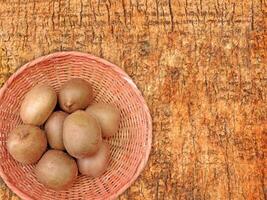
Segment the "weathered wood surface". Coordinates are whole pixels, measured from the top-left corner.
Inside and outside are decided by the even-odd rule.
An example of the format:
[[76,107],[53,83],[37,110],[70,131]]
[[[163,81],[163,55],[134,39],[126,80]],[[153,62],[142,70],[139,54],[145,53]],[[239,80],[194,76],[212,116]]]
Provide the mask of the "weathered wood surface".
[[[109,60],[124,69],[134,80],[142,92],[150,108],[153,119],[153,147],[148,165],[135,183],[119,199],[140,200],[149,199],[212,199],[216,200],[225,199],[266,199],[267,194],[266,179],[267,117],[267,32],[267,0],[261,0],[143,0],[68,0],[64,1],[32,0],[18,0],[6,1],[0,0],[0,80],[3,84],[11,74],[24,63],[42,55],[61,50],[76,50],[91,53]],[[19,199],[1,182],[0,199]]]

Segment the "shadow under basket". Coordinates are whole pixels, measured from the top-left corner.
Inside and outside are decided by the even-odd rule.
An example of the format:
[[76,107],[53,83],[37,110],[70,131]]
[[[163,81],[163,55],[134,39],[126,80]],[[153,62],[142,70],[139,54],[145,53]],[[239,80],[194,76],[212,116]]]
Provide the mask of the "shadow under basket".
[[[129,76],[122,70],[118,67],[104,60],[88,54],[77,52],[59,52],[38,58],[24,65],[11,76],[0,91],[0,137],[1,141],[0,148],[0,175],[7,185],[20,197],[29,200],[36,199],[49,200],[54,199],[83,200],[114,199],[126,190],[137,178],[145,166],[147,162],[151,148],[152,134],[152,123],[148,108],[140,92]],[[57,92],[64,83],[68,80],[77,77],[81,78],[92,84],[94,91],[94,102],[103,102],[112,104],[121,110],[121,119],[119,131],[111,138],[107,140],[111,147],[111,155],[108,169],[102,176],[95,178],[79,175],[72,187],[66,190],[56,191],[47,188],[37,181],[34,172],[35,165],[23,165],[15,161],[6,150],[6,141],[10,131],[22,122],[19,116],[19,110],[25,94],[34,86],[39,83],[45,83],[51,85]]]

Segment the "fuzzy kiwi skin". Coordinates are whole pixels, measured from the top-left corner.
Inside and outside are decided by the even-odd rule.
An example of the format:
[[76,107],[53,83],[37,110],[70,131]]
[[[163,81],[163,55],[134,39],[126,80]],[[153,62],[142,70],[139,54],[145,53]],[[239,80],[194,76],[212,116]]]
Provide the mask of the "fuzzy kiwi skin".
[[19,126],[11,131],[8,136],[7,143],[7,149],[8,151],[14,159],[23,164],[33,164],[37,162],[41,157],[45,151],[47,147],[47,141],[46,136],[43,130],[42,130],[38,127],[31,125],[19,125]]
[[97,103],[90,105],[86,110],[86,112],[92,115],[99,121],[101,128],[103,137],[111,137],[116,133],[118,132],[120,121],[120,111],[115,106],[103,103]]
[[63,124],[65,119],[68,115],[68,114],[62,111],[56,111],[52,113],[48,119],[45,124],[45,129],[49,146],[53,149],[61,150],[65,150],[65,148],[63,142]]
[[93,177],[97,177],[103,174],[106,170],[107,169],[110,155],[110,148],[108,144],[109,143],[103,142],[101,145],[100,149],[93,155],[92,156],[81,159],[78,159],[77,162],[78,168],[81,174],[86,175],[92,176]]
[[97,152],[102,142],[101,129],[101,128],[98,122],[95,118],[84,111],[78,110],[68,116],[65,120],[63,126],[63,141],[67,152],[72,156],[76,158],[83,158],[92,155]]
[[38,181],[47,187],[51,189],[58,190],[63,190],[69,188],[74,182],[78,175],[78,170],[76,162],[73,158],[66,153],[62,151],[58,150],[50,150],[45,153],[37,164],[35,170],[36,176]]
[[20,111],[20,116],[22,120],[25,124],[30,124],[38,126],[42,125],[47,119],[50,115],[55,107],[57,102],[57,95],[55,91],[51,86],[43,84],[39,84],[34,87],[26,94],[24,99],[23,99]]
[[69,113],[82,109],[85,109],[91,102],[93,98],[93,90],[91,85],[86,81],[82,79],[78,78],[73,78],[75,79],[71,79],[65,83],[62,87],[59,92],[58,99],[59,97],[59,104],[62,110]]

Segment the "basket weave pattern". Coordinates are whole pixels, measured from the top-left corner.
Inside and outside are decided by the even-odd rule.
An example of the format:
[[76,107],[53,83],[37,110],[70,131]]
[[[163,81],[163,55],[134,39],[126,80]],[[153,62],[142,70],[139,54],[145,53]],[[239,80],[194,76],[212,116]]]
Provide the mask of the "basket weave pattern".
[[[127,74],[114,65],[104,60],[88,54],[73,52],[61,52],[42,57],[28,63],[22,67],[14,74],[13,74],[0,91],[0,174],[3,179],[10,188],[23,199],[42,199],[46,200],[57,199],[68,199],[75,200],[88,199],[92,200],[97,199],[114,199],[129,187],[138,176],[147,162],[151,147],[152,133],[151,126],[151,118],[145,102],[141,94]],[[54,191],[46,188],[37,181],[33,170],[35,165],[23,165],[15,161],[8,153],[6,147],[7,134],[15,127],[22,122],[19,116],[19,110],[23,97],[30,88],[39,83],[48,83],[57,91],[64,82],[75,77],[83,78],[92,84],[95,96],[93,101],[109,103],[118,107],[121,111],[121,119],[120,128],[117,135],[107,140],[111,147],[111,156],[108,169],[102,176],[95,178],[80,175],[72,187],[67,190],[61,191]]]

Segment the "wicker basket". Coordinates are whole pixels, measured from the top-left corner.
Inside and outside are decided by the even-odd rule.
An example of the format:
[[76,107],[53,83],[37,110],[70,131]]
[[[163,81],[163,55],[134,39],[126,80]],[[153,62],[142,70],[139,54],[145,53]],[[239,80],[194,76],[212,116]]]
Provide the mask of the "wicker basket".
[[[0,132],[1,136],[0,157],[0,175],[8,186],[19,196],[24,199],[46,199],[75,200],[88,199],[92,200],[97,199],[114,199],[128,188],[138,176],[146,164],[150,153],[152,136],[152,127],[150,114],[145,102],[141,94],[133,82],[126,73],[116,66],[104,60],[85,53],[73,52],[60,52],[41,57],[28,63],[22,67],[14,74],[9,79],[0,91]],[[8,153],[6,147],[6,141],[8,133],[15,127],[22,122],[19,116],[19,109],[23,98],[26,92],[32,87],[38,83],[48,83],[57,91],[64,82],[75,77],[80,77],[90,82],[93,86],[95,95],[94,102],[102,102],[111,103],[117,106],[121,111],[121,119],[120,128],[117,134],[108,141],[111,146],[111,155],[109,167],[103,175],[97,178],[92,178],[80,175],[72,187],[67,190],[61,191],[56,191],[48,189],[38,182],[33,171],[35,165],[23,165],[15,161]]]

